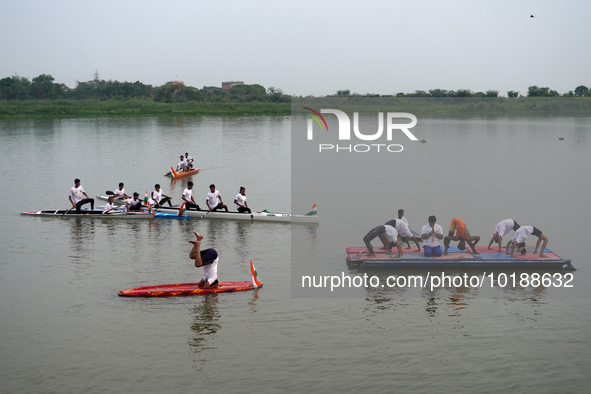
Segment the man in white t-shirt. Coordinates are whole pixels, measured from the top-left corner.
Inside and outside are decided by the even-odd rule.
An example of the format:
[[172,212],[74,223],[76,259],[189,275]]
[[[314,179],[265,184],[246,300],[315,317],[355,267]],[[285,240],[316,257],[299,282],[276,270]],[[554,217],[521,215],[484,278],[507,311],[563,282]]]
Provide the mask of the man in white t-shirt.
[[194,231],[193,232],[198,240],[189,240],[189,243],[194,244],[189,256],[193,260],[195,261],[195,267],[203,267],[204,275],[200,281],[198,286],[205,289],[217,287],[218,285],[217,269],[219,260],[217,251],[213,248],[202,250],[200,249],[201,243],[204,237],[200,234]]
[[180,160],[178,164],[177,165],[176,170],[177,172],[180,171],[184,172],[189,170],[188,164],[187,163],[183,155],[180,155]]
[[[408,239],[412,239],[415,243],[417,247],[417,252],[421,251],[420,250],[420,246],[418,240],[414,237],[412,233],[409,229],[407,224],[404,220],[398,219],[393,219],[385,223],[387,225],[394,226],[397,231],[400,237]],[[409,247],[410,249],[410,244]]]
[[215,185],[211,183],[210,188],[210,192],[207,193],[206,198],[206,203],[208,207],[209,211],[213,211],[214,213],[218,209],[225,209],[225,212],[228,212],[228,208],[223,202],[218,190],[215,189]]
[[[88,197],[80,183],[80,179],[75,178],[75,186],[70,189],[69,199],[72,204],[72,208],[75,208],[77,213],[80,213],[80,209],[82,205],[89,203],[91,204],[91,209],[94,210],[94,199]],[[87,198],[83,198],[84,195]]]
[[135,192],[133,194],[133,198],[127,200],[126,203],[126,211],[140,211],[142,206],[142,200],[139,199],[139,193]]
[[113,203],[114,201],[114,197],[109,195],[107,203],[105,205],[102,213],[105,214],[107,214],[111,212],[112,211],[116,211],[116,209]]
[[[495,228],[495,232],[492,237],[488,245],[487,249],[490,250],[493,242],[498,243],[498,252],[501,253],[502,243],[502,239],[504,235],[508,234],[511,230],[516,231],[520,228],[518,223],[512,219],[505,219],[498,223]],[[510,246],[508,241],[507,248]]]
[[192,196],[193,182],[189,181],[187,185],[187,188],[184,189],[182,196],[182,200],[184,201],[186,209],[189,210],[194,207],[196,210],[200,210],[200,207],[196,204],[194,199]]
[[363,240],[369,253],[369,258],[375,258],[376,256],[373,250],[371,243],[372,240],[378,237],[382,242],[385,249],[387,249],[391,254],[393,246],[397,246],[398,252],[397,258],[402,256],[403,254],[401,247],[398,240],[398,232],[393,226],[389,225],[381,225],[376,227],[371,230],[364,236]]
[[245,193],[245,188],[241,186],[239,192],[236,196],[234,202],[236,204],[236,208],[238,212],[242,213],[246,213],[250,214],[251,212],[250,208],[248,207],[247,200]]
[[[513,257],[515,249],[522,254],[526,254],[525,244],[525,240],[531,235],[537,236],[538,238],[533,254],[536,254],[539,247],[542,242],[543,242],[540,252],[539,257],[543,258],[548,257],[542,253],[545,251],[548,241],[548,237],[543,234],[542,231],[535,227],[531,226],[521,226],[515,233],[514,237],[510,240],[511,246],[511,256]],[[508,252],[509,246],[507,249],[507,254]]]
[[186,162],[189,169],[189,170],[193,168],[193,164],[194,160],[186,151],[185,156],[185,158],[184,158]]
[[164,203],[168,203],[169,206],[172,207],[171,198],[170,196],[165,195],[161,189],[159,184],[155,184],[155,190],[151,193],[151,197],[148,201],[151,206],[155,208],[157,208],[161,207]]
[[438,224],[436,224],[436,217],[432,214],[428,219],[428,224],[424,225],[421,229],[421,234],[423,241],[423,248],[425,257],[432,257],[430,256],[438,257],[442,256],[443,252],[441,248],[440,240],[444,238],[442,227]]
[[122,200],[124,199],[128,199],[131,197],[127,195],[126,195],[123,182],[121,182],[120,181],[119,186],[113,193],[114,195],[114,199]]

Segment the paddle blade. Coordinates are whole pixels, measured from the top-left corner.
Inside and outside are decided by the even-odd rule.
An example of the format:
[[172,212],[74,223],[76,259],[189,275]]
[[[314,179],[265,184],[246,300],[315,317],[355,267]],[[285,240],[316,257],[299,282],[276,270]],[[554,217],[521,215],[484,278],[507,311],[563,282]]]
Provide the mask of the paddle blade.
[[253,264],[252,260],[250,260],[250,265],[252,277],[252,281],[255,288],[262,286],[262,284],[258,279],[257,272]]
[[105,193],[107,194],[105,195],[114,195],[114,192],[112,191],[107,190]]

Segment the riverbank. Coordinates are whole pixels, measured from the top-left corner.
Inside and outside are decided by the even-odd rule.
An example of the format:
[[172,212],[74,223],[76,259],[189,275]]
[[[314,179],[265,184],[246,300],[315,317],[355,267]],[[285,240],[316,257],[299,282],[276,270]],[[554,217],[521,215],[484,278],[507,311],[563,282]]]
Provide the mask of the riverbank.
[[[294,108],[302,114],[308,114],[298,103],[314,108],[338,108],[346,112],[368,114],[379,112],[408,112],[417,116],[442,117],[505,116],[589,116],[591,112],[591,99],[586,97],[526,98],[474,98],[372,97],[351,96],[347,97],[294,98]],[[37,117],[86,117],[109,116],[287,116],[292,114],[292,103],[254,102],[199,102],[167,103],[157,102],[151,99],[101,100],[52,100],[0,101],[0,118]]]
[[265,115],[272,116],[288,116],[291,112],[291,105],[287,103],[247,102],[219,102],[215,103],[207,102],[162,103],[149,99],[131,99],[129,100],[109,100],[105,101],[89,100],[54,100],[0,101],[0,118],[21,117],[86,117],[109,116],[261,116]]

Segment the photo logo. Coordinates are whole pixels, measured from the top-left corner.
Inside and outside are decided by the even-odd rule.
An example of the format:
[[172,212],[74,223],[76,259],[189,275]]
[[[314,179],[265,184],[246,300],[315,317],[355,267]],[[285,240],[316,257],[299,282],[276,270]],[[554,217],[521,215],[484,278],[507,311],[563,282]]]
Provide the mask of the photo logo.
[[[326,121],[322,114],[332,114],[336,116],[338,123],[338,141],[350,141],[352,138],[363,141],[376,141],[383,138],[385,128],[385,136],[387,141],[392,141],[394,133],[394,131],[401,131],[412,141],[419,141],[409,129],[417,125],[417,117],[410,113],[398,112],[378,113],[378,131],[368,134],[362,133],[359,126],[359,115],[357,112],[353,113],[353,127],[351,127],[351,120],[345,112],[335,109],[321,109],[320,112],[308,107],[302,107],[312,112],[312,114],[307,114],[312,118],[307,121],[307,140],[314,140],[314,119],[323,131],[323,123],[328,132],[328,126]],[[395,153],[403,151],[403,146],[399,144],[372,143],[372,144],[339,145],[329,144],[319,144],[319,153],[325,150],[338,152],[343,151],[363,153],[375,150]],[[398,119],[409,119],[410,123],[398,123]]]

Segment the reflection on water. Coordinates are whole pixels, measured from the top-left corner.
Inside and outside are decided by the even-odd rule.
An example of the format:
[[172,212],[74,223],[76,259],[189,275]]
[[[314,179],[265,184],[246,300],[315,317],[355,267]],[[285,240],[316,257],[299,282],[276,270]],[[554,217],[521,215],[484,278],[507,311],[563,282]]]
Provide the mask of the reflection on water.
[[218,322],[221,317],[218,304],[219,302],[219,294],[209,294],[202,296],[198,296],[199,300],[196,305],[191,309],[194,316],[194,321],[191,326],[191,328],[195,336],[189,339],[189,344],[195,352],[201,352],[205,350],[211,350],[216,348],[206,345],[210,335],[216,334],[222,327]]

